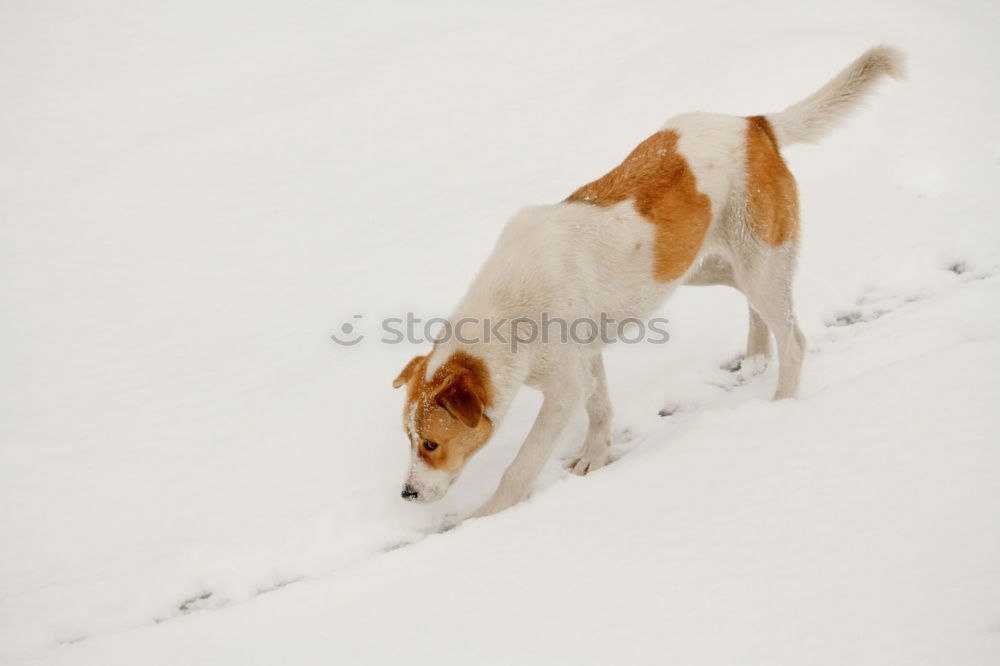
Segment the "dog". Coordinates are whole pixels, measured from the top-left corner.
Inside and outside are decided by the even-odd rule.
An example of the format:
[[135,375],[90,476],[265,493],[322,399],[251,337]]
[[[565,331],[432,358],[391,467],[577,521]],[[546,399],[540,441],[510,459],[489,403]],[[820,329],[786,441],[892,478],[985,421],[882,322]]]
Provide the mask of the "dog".
[[[537,325],[545,317],[564,321],[647,318],[681,285],[728,285],[745,294],[750,312],[746,356],[770,358],[770,335],[775,337],[779,367],[774,400],[796,397],[806,341],[796,321],[791,297],[800,228],[797,186],[779,151],[789,145],[820,140],[866,97],[884,75],[899,79],[905,74],[903,53],[884,45],[871,48],[814,94],[778,113],[746,117],[698,112],[679,115],[633,150],[621,164],[602,177],[582,187],[558,204],[525,207],[507,223],[492,253],[456,309],[450,323],[499,321],[498,335],[473,339],[459,334],[437,342],[429,354],[412,358],[393,382],[395,388],[407,386],[402,422],[410,444],[410,462],[401,497],[411,501],[432,502],[445,494],[470,458],[490,440],[521,384],[541,390],[544,399],[532,428],[491,498],[471,516],[488,516],[516,504],[528,493],[575,409],[584,405],[590,423],[580,451],[569,468],[581,476],[608,463],[612,414],[601,351],[606,339],[569,342],[520,338],[518,326]],[[506,341],[528,339],[514,350]]]

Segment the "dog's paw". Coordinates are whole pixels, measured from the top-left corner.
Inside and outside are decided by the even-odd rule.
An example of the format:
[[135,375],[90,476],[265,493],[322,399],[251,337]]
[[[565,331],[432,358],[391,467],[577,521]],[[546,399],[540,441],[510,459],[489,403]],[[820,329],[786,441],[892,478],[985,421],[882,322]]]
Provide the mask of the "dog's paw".
[[602,451],[586,451],[581,455],[570,460],[567,467],[572,473],[579,476],[583,476],[604,466],[608,463],[609,454],[606,446]]
[[453,530],[462,523],[462,518],[456,513],[449,512],[449,513],[443,515],[437,522],[435,531],[440,534]]

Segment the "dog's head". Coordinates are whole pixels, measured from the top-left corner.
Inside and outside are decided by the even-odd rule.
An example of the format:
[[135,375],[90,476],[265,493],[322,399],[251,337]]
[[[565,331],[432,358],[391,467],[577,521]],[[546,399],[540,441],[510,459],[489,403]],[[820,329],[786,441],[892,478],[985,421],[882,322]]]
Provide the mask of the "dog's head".
[[394,389],[407,385],[407,394],[403,414],[404,429],[410,441],[411,461],[401,496],[409,501],[430,502],[439,499],[446,493],[472,455],[486,443],[492,434],[492,424],[483,412],[492,400],[492,388],[487,368],[482,361],[462,351],[456,351],[427,378],[428,356],[418,356],[411,360],[393,382]]

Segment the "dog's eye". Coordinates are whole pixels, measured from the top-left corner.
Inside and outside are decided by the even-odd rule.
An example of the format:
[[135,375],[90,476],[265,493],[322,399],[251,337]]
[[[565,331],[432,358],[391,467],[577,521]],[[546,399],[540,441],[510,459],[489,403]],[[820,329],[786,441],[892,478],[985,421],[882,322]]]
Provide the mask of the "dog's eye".
[[424,441],[422,445],[425,450],[430,452],[435,450],[438,448],[439,444],[435,442],[429,441]]

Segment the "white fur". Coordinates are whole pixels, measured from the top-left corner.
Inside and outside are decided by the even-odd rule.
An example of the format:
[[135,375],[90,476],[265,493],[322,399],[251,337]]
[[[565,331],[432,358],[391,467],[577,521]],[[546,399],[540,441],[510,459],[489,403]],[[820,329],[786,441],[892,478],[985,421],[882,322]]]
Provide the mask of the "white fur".
[[[509,221],[490,256],[451,318],[508,322],[499,330],[509,338],[513,333],[511,320],[527,318],[539,325],[542,313],[569,321],[580,319],[600,320],[602,313],[618,321],[631,317],[648,318],[679,285],[723,284],[739,289],[747,296],[750,319],[747,356],[770,356],[769,333],[774,333],[780,365],[776,399],[796,396],[805,341],[793,314],[791,283],[797,254],[794,240],[773,249],[760,243],[749,233],[746,221],[746,118],[693,112],[676,117],[665,125],[679,135],[678,148],[696,177],[697,186],[711,201],[712,219],[702,247],[686,275],[665,283],[654,279],[654,228],[628,201],[606,207],[570,202],[525,208]],[[533,427],[492,497],[474,515],[488,515],[513,505],[525,496],[550,454],[557,438],[575,409],[585,404],[591,425],[572,470],[582,475],[607,463],[611,413],[599,343],[585,344],[535,341],[512,352],[508,340],[464,344],[453,338],[437,346],[427,364],[427,379],[454,351],[463,350],[486,362],[496,397],[485,413],[497,427],[518,388],[524,383],[542,390],[544,400]],[[782,143],[815,139],[851,108],[882,73],[900,74],[902,58],[893,48],[873,48],[812,97],[771,118]],[[432,474],[416,460],[411,467],[411,481],[439,496],[454,479]]]
[[408,473],[405,484],[417,491],[420,501],[427,502],[435,501],[445,494],[458,475],[430,467],[422,460],[417,452],[420,442],[416,442],[411,449],[411,459]]
[[[495,248],[451,318],[452,322],[464,318],[509,322],[499,330],[509,340],[513,333],[510,322],[522,316],[538,322],[542,312],[569,322],[580,319],[599,320],[602,312],[616,319],[648,316],[677,285],[653,281],[653,227],[635,211],[631,201],[605,208],[579,203],[566,203],[527,207],[515,215],[503,230]],[[502,416],[515,388],[523,383],[540,388],[550,375],[550,366],[560,364],[571,345],[530,343],[511,355],[509,342],[493,341],[469,346],[452,339],[436,347],[427,365],[427,379],[455,350],[463,349],[487,362],[498,397],[486,412],[493,421]],[[588,356],[600,350],[597,343],[572,353]]]
[[733,188],[745,180],[746,134],[746,118],[714,113],[694,112],[679,115],[670,119],[661,129],[675,131],[678,136],[678,149],[685,158],[696,179],[699,191],[707,195],[712,203],[713,227],[725,212]]
[[900,79],[905,77],[905,55],[892,46],[880,45],[868,50],[812,95],[780,112],[765,116],[773,127],[781,146],[802,142],[815,142],[824,137],[833,129],[873,91],[874,85],[884,76]]

